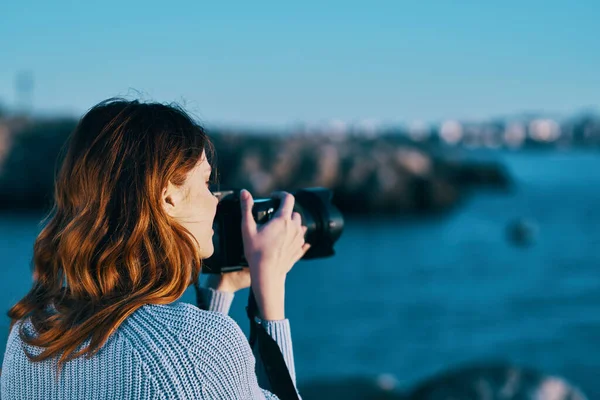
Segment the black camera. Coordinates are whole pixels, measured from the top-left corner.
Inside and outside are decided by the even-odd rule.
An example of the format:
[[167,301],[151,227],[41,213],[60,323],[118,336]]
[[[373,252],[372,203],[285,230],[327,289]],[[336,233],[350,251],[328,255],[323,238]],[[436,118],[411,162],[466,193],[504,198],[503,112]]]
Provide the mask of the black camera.
[[[298,212],[302,218],[302,225],[307,227],[305,242],[312,245],[304,256],[302,260],[327,257],[334,255],[333,245],[339,238],[343,230],[344,222],[342,214],[332,203],[332,192],[324,188],[309,188],[298,190],[292,193],[295,198],[294,212]],[[232,190],[213,192],[219,199],[216,215],[213,225],[214,233],[213,237],[214,253],[210,258],[204,260],[202,271],[208,273],[219,273],[239,270],[248,265],[244,255],[241,226],[240,190]],[[258,224],[264,224],[270,220],[280,204],[280,199],[254,199],[254,204],[252,212],[255,220]]]

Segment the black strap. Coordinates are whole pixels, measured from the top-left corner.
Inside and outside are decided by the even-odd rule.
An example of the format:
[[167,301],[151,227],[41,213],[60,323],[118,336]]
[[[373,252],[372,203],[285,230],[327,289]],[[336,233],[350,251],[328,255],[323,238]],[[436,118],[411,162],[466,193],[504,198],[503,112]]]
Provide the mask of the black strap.
[[273,393],[281,400],[299,400],[299,397],[280,349],[277,343],[255,319],[258,314],[258,307],[252,290],[251,288],[248,303],[246,308],[248,317],[250,321],[250,334],[249,339],[250,347],[253,348],[258,339],[258,345],[259,355],[261,359]]
[[206,304],[204,297],[201,292],[201,289],[199,285],[199,279],[194,282],[194,286],[196,294],[196,299],[197,307],[203,310],[208,310],[208,304]]

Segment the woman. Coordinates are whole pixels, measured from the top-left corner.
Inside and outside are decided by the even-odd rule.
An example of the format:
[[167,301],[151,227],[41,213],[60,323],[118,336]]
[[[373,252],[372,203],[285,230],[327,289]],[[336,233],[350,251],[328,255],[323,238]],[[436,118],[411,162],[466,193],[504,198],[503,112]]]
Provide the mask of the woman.
[[218,201],[208,188],[211,171],[212,147],[203,130],[180,108],[158,104],[143,104],[136,101],[108,100],[92,108],[82,119],[69,139],[68,149],[55,184],[55,202],[49,221],[34,244],[34,282],[31,291],[8,312],[12,322],[3,364],[1,382],[1,399],[239,399],[272,398],[259,358],[255,360],[253,352],[238,325],[226,315],[235,291],[251,285],[259,308],[259,322],[280,347],[294,384],[295,378],[289,322],[284,315],[284,287],[286,274],[308,249],[298,213],[293,213],[294,197],[280,192],[281,206],[272,220],[258,227],[251,214],[253,199],[248,191],[242,191],[242,231],[248,270],[207,280],[209,284],[199,290],[203,304],[209,304],[209,311],[178,301],[188,286],[198,280],[202,260],[213,254],[212,225]]

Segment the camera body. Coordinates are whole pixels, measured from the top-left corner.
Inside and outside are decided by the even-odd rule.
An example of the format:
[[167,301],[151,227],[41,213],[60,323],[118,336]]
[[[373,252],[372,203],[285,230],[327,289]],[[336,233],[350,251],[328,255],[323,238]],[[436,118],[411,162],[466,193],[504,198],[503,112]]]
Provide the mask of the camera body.
[[[295,197],[294,212],[298,212],[302,218],[302,224],[308,228],[306,233],[305,242],[310,243],[311,247],[304,256],[302,260],[327,257],[334,255],[333,245],[339,238],[343,230],[344,222],[342,214],[331,202],[332,198],[332,192],[324,188],[308,188],[298,190],[292,193]],[[219,198],[219,202],[213,226],[214,232],[213,238],[214,252],[210,258],[204,260],[203,267],[203,272],[210,273],[222,273],[240,270],[248,265],[244,255],[241,225],[240,189],[213,192]],[[255,199],[252,213],[257,224],[263,224],[269,221],[280,205],[280,199],[265,198],[267,199]]]

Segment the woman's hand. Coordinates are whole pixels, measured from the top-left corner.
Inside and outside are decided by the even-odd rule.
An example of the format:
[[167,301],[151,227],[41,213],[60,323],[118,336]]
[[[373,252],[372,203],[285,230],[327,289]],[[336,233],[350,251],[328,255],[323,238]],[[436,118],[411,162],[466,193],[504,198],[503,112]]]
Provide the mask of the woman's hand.
[[251,284],[262,318],[266,320],[284,320],[285,279],[287,274],[296,262],[303,257],[310,247],[304,240],[306,229],[302,224],[300,215],[293,211],[295,199],[291,194],[284,192],[275,193],[274,196],[281,200],[280,206],[270,221],[258,227],[252,215],[253,199],[248,191],[244,190],[240,193],[242,216],[242,233],[245,257],[248,263],[251,277]]
[[244,268],[243,270],[221,274],[205,274],[208,275],[206,279],[202,281],[200,286],[206,288],[211,288],[220,291],[234,293],[239,290],[250,287],[251,283],[251,278],[249,268]]

